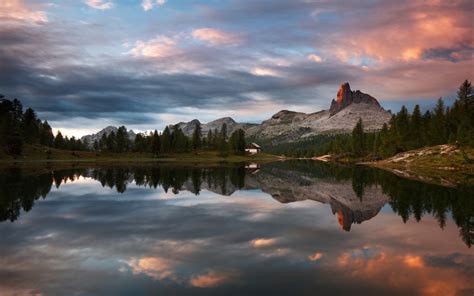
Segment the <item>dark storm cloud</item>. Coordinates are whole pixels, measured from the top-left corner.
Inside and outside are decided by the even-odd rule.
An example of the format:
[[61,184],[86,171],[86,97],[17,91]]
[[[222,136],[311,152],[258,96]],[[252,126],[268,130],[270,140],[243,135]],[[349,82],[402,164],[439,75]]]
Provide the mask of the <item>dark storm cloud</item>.
[[[251,101],[249,93],[258,92],[271,94],[275,100],[294,103],[297,99],[291,98],[298,89],[313,86],[319,83],[332,82],[346,76],[342,71],[326,66],[317,67],[299,66],[281,68],[282,72],[289,72],[294,79],[265,76],[257,76],[243,71],[216,68],[212,75],[187,73],[165,74],[157,73],[154,64],[145,59],[127,57],[120,59],[110,58],[98,65],[88,66],[74,64],[80,57],[69,54],[69,46],[74,45],[58,40],[50,41],[50,34],[40,26],[27,33],[26,30],[0,30],[0,39],[11,40],[6,48],[0,49],[1,71],[0,88],[7,95],[20,97],[39,112],[48,112],[54,121],[74,117],[97,118],[105,116],[113,117],[116,112],[125,112],[129,113],[124,119],[126,123],[148,122],[146,117],[142,116],[143,111],[161,113],[173,108],[189,106],[203,108],[230,106]],[[190,53],[187,58],[198,59],[209,67],[218,63],[229,57],[225,52],[215,51],[211,53],[197,50]]]
[[[472,73],[472,26],[469,12],[473,11],[470,1],[431,2],[421,1],[288,1],[237,1],[197,4],[185,7],[169,2],[158,10],[167,9],[168,17],[144,18],[143,23],[137,22],[136,11],[126,11],[131,17],[125,16],[121,5],[95,15],[92,10],[71,13],[66,4],[57,6],[54,11],[48,11],[48,21],[34,23],[12,18],[0,22],[0,93],[19,98],[39,112],[41,116],[60,125],[72,118],[111,119],[120,124],[156,124],[161,113],[186,114],[185,106],[194,110],[234,110],[237,116],[260,104],[262,97],[275,106],[273,112],[285,105],[302,106],[315,105],[317,109],[328,106],[340,83],[348,81],[356,88],[369,93],[382,100],[421,99],[455,94],[455,88]],[[210,28],[233,38],[231,44],[212,44],[205,39],[197,40],[192,33],[199,28]],[[310,53],[319,56],[320,62],[308,60]],[[274,75],[256,75],[257,70]],[[134,52],[141,44],[146,50]],[[158,128],[172,122],[159,122]],[[161,57],[164,42],[166,57]],[[28,7],[22,7],[21,16]]]

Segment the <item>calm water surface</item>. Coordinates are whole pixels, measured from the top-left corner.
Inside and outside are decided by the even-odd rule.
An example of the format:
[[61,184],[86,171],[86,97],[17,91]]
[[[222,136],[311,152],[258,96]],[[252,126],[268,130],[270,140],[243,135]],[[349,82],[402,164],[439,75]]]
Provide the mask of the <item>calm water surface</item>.
[[385,172],[361,167],[343,167],[311,161],[293,161],[254,166],[221,166],[206,168],[195,166],[147,166],[26,170],[22,169],[0,169],[0,295],[313,295],[474,295],[474,253],[471,246],[474,241],[474,188],[451,189],[402,179]]

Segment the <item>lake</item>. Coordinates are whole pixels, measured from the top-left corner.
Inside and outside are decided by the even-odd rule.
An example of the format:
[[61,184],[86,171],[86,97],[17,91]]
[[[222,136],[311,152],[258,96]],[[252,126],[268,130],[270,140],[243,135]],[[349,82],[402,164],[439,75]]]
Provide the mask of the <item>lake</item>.
[[313,161],[288,161],[256,165],[223,165],[208,167],[197,165],[157,165],[94,167],[79,165],[65,169],[46,168],[36,169],[13,168],[0,170],[0,295],[298,295],[474,295],[474,253],[471,247],[474,241],[474,187],[449,188],[403,179],[385,171],[359,166],[343,166]]

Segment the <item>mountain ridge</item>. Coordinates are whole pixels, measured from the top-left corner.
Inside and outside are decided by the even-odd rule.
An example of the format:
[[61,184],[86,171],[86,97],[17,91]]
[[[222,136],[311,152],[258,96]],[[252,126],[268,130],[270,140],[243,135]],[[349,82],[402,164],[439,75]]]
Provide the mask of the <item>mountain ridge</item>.
[[[182,130],[185,135],[191,136],[197,124],[200,124],[203,136],[207,135],[209,131],[217,129],[219,132],[224,122],[227,126],[227,131],[228,135],[239,129],[243,129],[247,137],[251,137],[258,141],[265,141],[275,145],[281,143],[296,141],[302,138],[313,136],[320,134],[328,134],[347,133],[351,132],[358,120],[362,119],[365,131],[373,131],[380,130],[384,123],[388,123],[392,115],[381,106],[377,99],[368,94],[361,92],[360,90],[352,91],[348,82],[340,85],[336,96],[331,102],[329,110],[322,110],[311,113],[306,113],[288,110],[281,110],[274,114],[268,119],[263,121],[259,124],[249,123],[242,123],[236,122],[232,117],[225,117],[214,120],[207,123],[201,123],[198,119],[194,119],[188,122],[180,122],[176,124],[167,125],[170,129],[177,125]],[[88,139],[89,143],[93,142],[96,138],[101,136],[105,129],[95,134],[82,137],[81,139]],[[134,137],[135,133],[131,131]]]

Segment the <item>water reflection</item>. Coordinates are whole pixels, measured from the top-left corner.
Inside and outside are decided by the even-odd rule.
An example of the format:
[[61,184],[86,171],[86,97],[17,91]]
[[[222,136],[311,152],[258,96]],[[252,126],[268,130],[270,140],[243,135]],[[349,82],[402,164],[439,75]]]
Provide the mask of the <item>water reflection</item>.
[[96,180],[104,187],[115,189],[119,193],[125,193],[129,184],[152,188],[162,187],[166,193],[179,194],[182,190],[198,195],[203,189],[228,197],[238,190],[260,189],[281,203],[311,200],[329,204],[342,229],[349,231],[354,223],[359,224],[376,216],[385,204],[389,204],[405,223],[412,217],[419,222],[425,214],[433,215],[441,229],[445,227],[448,214],[452,216],[459,229],[459,237],[470,248],[474,241],[474,187],[448,188],[401,178],[385,171],[359,166],[347,167],[312,161],[288,161],[259,165],[243,165],[204,167],[172,166],[168,165],[156,166],[92,168],[77,168],[57,170],[50,169],[32,173],[17,168],[0,171],[0,221],[9,220],[13,222],[19,218],[22,208],[26,213],[31,210],[36,200],[46,197],[53,186],[58,188],[63,184],[85,178]]
[[383,172],[362,168],[338,167],[322,163],[298,161],[250,167],[241,166],[189,167],[156,166],[28,170],[14,169],[0,171],[0,214],[5,223],[0,223],[0,295],[280,295],[461,295],[473,294],[474,257],[470,248],[472,241],[472,224],[468,223],[473,214],[470,188],[451,189],[404,180]]

